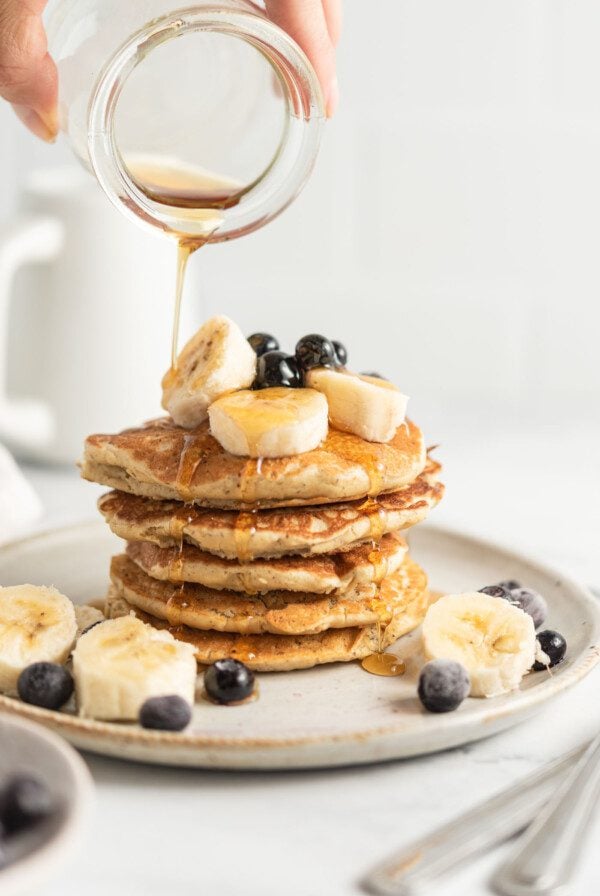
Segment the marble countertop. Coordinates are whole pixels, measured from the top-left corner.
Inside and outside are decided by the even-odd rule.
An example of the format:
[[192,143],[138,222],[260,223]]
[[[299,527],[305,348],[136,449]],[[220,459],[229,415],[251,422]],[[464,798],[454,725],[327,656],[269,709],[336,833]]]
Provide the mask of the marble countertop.
[[[217,893],[221,896],[346,896],[360,893],[357,881],[378,859],[595,734],[600,727],[599,672],[594,673],[531,720],[492,739],[429,757],[350,769],[281,773],[221,773],[151,767],[86,756],[97,786],[97,810],[84,847],[54,884],[44,890],[42,896],[138,896],[187,896]],[[486,432],[475,441],[450,431],[440,452],[445,464],[446,498],[435,514],[436,521],[497,540],[564,568],[585,583],[600,585],[600,497],[597,452],[600,428],[581,422],[527,430]],[[47,510],[41,529],[93,517],[96,487],[82,482],[71,471],[25,467]],[[503,852],[496,849],[443,885],[444,896],[476,896],[490,892],[485,882]],[[600,860],[590,847],[582,858],[573,890],[577,894],[600,892]],[[595,822],[588,843],[600,835],[600,823]]]

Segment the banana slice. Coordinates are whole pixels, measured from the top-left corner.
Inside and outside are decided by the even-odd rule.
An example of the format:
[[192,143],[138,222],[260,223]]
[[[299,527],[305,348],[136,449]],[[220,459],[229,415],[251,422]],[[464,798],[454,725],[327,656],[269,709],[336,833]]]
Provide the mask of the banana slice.
[[460,662],[470,674],[472,696],[493,697],[517,688],[522,678],[531,668],[535,659],[536,637],[532,618],[519,608],[502,599],[478,592],[443,596],[428,609],[422,628],[424,650],[428,659],[451,659]]
[[197,669],[193,647],[175,639],[169,632],[156,630],[132,616],[125,616],[109,620],[92,628],[79,639],[73,654],[73,668],[79,713],[83,717],[108,720],[135,720],[144,701],[150,697],[176,694],[193,704]]
[[162,384],[163,392],[162,407],[169,412],[176,423],[184,428],[194,428],[206,419],[209,405],[223,394],[249,387],[255,378],[257,357],[237,325],[226,316],[218,316],[207,320],[197,333],[188,341],[179,356],[175,368],[171,368],[163,377]]
[[219,399],[209,407],[210,432],[228,453],[240,456],[273,458],[301,454],[316,448],[328,434],[328,411],[326,398],[316,390],[299,388],[274,387],[256,391],[242,391]]
[[46,661],[63,664],[67,659],[75,639],[77,627],[73,604],[69,599],[53,588],[25,584],[20,586],[0,588],[0,692],[15,694],[18,676],[23,669],[34,662]]
[[388,442],[394,435],[398,427],[404,422],[408,399],[396,386],[385,380],[366,375],[358,375],[321,368],[309,371],[306,380],[307,385],[323,393],[328,401],[330,423],[337,429],[354,434],[368,441],[375,442]]

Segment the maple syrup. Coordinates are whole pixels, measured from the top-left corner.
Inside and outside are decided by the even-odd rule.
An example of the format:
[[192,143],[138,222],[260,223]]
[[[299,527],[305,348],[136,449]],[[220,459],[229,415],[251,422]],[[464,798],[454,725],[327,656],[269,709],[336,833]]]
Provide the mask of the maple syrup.
[[250,548],[251,539],[256,531],[255,527],[257,510],[254,506],[256,495],[256,478],[260,473],[260,469],[262,465],[262,458],[249,458],[246,463],[240,476],[240,500],[244,505],[248,505],[250,509],[240,511],[237,516],[234,530],[237,558],[240,563],[248,563],[252,558],[252,552]]
[[176,476],[175,487],[178,493],[182,498],[184,502],[191,503],[193,499],[193,492],[192,485],[194,476],[198,467],[204,456],[204,442],[201,436],[196,435],[192,433],[186,433],[183,437],[183,445],[180,456],[179,464]]
[[377,641],[377,650],[363,659],[361,663],[362,668],[369,673],[387,677],[403,675],[405,671],[405,664],[398,657],[384,652],[383,635],[387,626],[393,618],[393,610],[389,589],[384,582],[377,596],[370,603],[370,607],[377,615],[376,629]]
[[185,583],[182,583],[179,589],[170,596],[165,605],[165,613],[166,619],[169,624],[169,631],[174,634],[173,629],[181,628],[183,624],[181,611],[189,608],[189,602],[186,594]]
[[183,576],[183,564],[184,560],[183,556],[185,527],[192,521],[193,517],[188,508],[184,505],[175,507],[169,520],[169,534],[176,544],[172,550],[169,568],[169,581],[181,581]]
[[191,255],[208,242],[224,221],[223,211],[237,205],[248,188],[229,178],[167,158],[148,156],[128,156],[125,161],[130,175],[136,186],[147,198],[168,208],[178,209],[188,225],[198,232],[192,235],[166,231],[177,240],[177,266],[171,356],[171,370],[176,371],[182,298],[188,261]]
[[372,674],[388,677],[404,675],[406,669],[405,662],[392,654],[378,652],[365,657],[362,661],[361,665],[364,670]]

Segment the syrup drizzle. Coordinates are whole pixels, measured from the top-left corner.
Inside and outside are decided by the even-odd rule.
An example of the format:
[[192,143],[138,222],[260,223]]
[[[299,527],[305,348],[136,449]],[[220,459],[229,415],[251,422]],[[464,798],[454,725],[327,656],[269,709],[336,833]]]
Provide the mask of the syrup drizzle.
[[203,442],[202,438],[192,433],[186,433],[183,438],[183,444],[175,484],[176,489],[185,502],[191,503],[193,497],[193,493],[191,487],[195,473],[204,456]]
[[378,594],[371,602],[370,606],[377,616],[376,628],[377,642],[377,650],[363,659],[361,663],[362,668],[369,673],[387,677],[403,675],[406,670],[404,662],[397,657],[391,654],[384,653],[383,636],[387,626],[393,618],[393,608],[390,601],[387,597],[386,583],[384,582]]
[[255,505],[256,499],[256,480],[261,474],[263,458],[249,458],[246,463],[240,477],[240,500],[244,505],[248,505],[249,509],[240,511],[236,519],[234,533],[237,557],[240,563],[248,563],[252,560],[251,540],[256,531],[256,524],[258,509]]

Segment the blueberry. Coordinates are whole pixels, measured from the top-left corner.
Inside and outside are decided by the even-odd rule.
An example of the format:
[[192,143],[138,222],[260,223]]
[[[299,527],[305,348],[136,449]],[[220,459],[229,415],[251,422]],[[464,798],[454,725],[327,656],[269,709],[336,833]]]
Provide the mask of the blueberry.
[[316,334],[311,334],[301,338],[296,346],[295,353],[299,368],[304,371],[319,367],[331,367],[336,365],[336,352],[333,343],[324,336]]
[[39,821],[51,815],[55,808],[54,800],[45,784],[38,779],[27,775],[16,775],[9,780],[0,793],[0,820],[7,835],[9,836],[35,824]]
[[549,659],[548,665],[537,659],[533,666],[533,671],[539,671],[556,666],[562,661],[566,653],[567,645],[565,638],[558,632],[551,630],[545,630],[537,634],[537,641],[539,646],[543,652]]
[[296,388],[302,386],[302,378],[295,357],[286,355],[283,351],[269,351],[258,358],[256,378],[253,385],[253,389],[259,389],[281,386]]
[[518,589],[522,587],[520,582],[516,580],[510,579],[509,580],[505,580],[498,583],[498,584],[506,589],[506,590],[511,591]]
[[479,592],[489,595],[493,597],[504,599],[510,601],[511,597],[511,592],[506,588],[501,585],[490,585],[479,589]]
[[49,709],[58,709],[64,705],[72,695],[74,687],[73,677],[65,667],[51,662],[37,662],[28,666],[20,673],[17,683],[17,688],[19,696],[23,702]]
[[467,670],[458,662],[445,659],[438,659],[427,662],[421,671],[418,684],[418,695],[424,707],[431,712],[440,713],[455,710],[469,694],[470,688],[470,680]]
[[333,340],[332,344],[334,348],[335,356],[334,362],[336,367],[342,368],[347,366],[348,354],[346,348],[341,342]]
[[190,704],[177,694],[147,698],[140,708],[139,717],[140,725],[147,729],[174,731],[181,731],[191,722],[192,710]]
[[518,587],[511,590],[510,602],[518,607],[532,617],[536,629],[540,627],[544,622],[547,616],[548,608],[546,601],[539,593],[531,589],[522,587]]
[[373,371],[363,371],[360,375],[374,378],[379,379],[386,380],[386,377],[382,376],[380,373]]
[[225,704],[239,701],[248,697],[253,693],[254,685],[254,673],[240,661],[228,658],[217,661],[207,668],[204,677],[204,684],[207,695],[217,703]]
[[252,348],[259,357],[270,351],[277,351],[280,347],[278,340],[270,334],[264,333],[255,333],[248,337],[248,341]]

